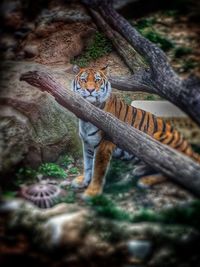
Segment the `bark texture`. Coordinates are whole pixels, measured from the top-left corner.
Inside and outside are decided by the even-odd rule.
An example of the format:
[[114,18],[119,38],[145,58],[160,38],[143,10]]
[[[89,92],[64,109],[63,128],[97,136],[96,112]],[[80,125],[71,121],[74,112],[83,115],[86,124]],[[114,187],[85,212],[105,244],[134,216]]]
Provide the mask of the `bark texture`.
[[27,82],[43,91],[47,91],[54,96],[57,102],[72,112],[78,117],[85,121],[89,121],[102,130],[110,137],[111,141],[121,148],[135,155],[150,165],[157,170],[168,176],[176,182],[179,183],[199,196],[200,196],[200,165],[189,158],[167,146],[160,143],[144,133],[130,126],[108,113],[101,110],[89,103],[78,95],[66,89],[52,78],[52,76],[44,72],[33,71],[35,72],[28,72],[22,75],[20,79]]

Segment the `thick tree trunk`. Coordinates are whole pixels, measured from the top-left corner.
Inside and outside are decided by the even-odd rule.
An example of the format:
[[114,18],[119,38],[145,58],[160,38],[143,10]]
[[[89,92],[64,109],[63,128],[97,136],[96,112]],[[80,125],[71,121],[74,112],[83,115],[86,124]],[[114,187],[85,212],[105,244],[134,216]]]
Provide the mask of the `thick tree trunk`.
[[36,72],[28,72],[22,75],[20,79],[27,82],[43,91],[46,91],[53,95],[58,103],[67,108],[82,120],[89,121],[102,130],[110,137],[111,141],[121,148],[135,155],[157,170],[170,177],[176,182],[179,183],[188,189],[200,196],[200,165],[195,162],[191,159],[181,154],[169,147],[160,143],[144,133],[132,127],[121,121],[112,115],[101,110],[88,102],[78,95],[66,89],[58,83],[47,73],[34,71]]
[[[89,0],[82,1],[91,7],[96,9],[90,9],[97,23],[108,37],[110,38],[114,45],[130,68],[129,52],[121,53],[118,40],[119,34],[125,38],[129,43],[123,42],[123,51],[130,51],[130,45],[144,58],[149,65],[150,69],[148,72],[144,71],[141,75],[133,75],[132,83],[133,85],[133,91],[135,91],[137,83],[142,85],[137,87],[140,91],[140,88],[145,89],[149,92],[155,93],[167,99],[183,110],[185,112],[195,121],[200,125],[200,83],[198,79],[195,84],[181,79],[174,71],[170,65],[164,52],[157,46],[142,36],[127,20],[117,13],[112,6],[109,1]],[[119,32],[115,36],[115,41],[110,37],[110,33],[115,31]],[[123,90],[125,90],[124,86]]]

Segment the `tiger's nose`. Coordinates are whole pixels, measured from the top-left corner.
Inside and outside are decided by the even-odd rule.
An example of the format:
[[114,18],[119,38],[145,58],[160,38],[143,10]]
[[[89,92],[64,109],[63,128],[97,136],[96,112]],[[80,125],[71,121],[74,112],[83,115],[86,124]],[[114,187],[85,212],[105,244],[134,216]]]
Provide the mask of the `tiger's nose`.
[[95,92],[95,89],[91,89],[87,88],[86,90],[91,94],[94,90]]

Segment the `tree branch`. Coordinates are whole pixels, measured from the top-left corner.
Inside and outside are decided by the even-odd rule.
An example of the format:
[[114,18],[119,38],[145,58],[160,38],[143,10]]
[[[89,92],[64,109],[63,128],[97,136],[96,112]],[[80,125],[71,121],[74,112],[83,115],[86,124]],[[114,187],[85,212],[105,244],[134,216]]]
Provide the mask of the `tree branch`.
[[[102,24],[102,17],[103,19],[104,27],[100,27],[109,38],[108,30],[110,32],[116,31],[128,41],[128,46],[126,42],[123,42],[123,46],[127,46],[130,51],[130,44],[148,63],[150,68],[149,73],[145,72],[143,76],[141,75],[139,80],[137,75],[134,77],[138,83],[146,87],[141,86],[142,91],[147,89],[147,91],[155,93],[169,100],[185,112],[196,122],[200,125],[200,87],[198,86],[191,87],[179,77],[170,65],[164,52],[156,45],[145,38],[124,18],[114,9],[109,0],[81,0],[87,4],[91,11],[91,7],[96,10],[91,12],[94,14],[100,13],[98,15],[92,16],[95,18],[97,25]],[[120,53],[127,65],[130,67],[130,60],[126,58],[129,56],[126,52]],[[115,46],[119,53],[120,49],[120,43],[114,41],[119,44]],[[131,84],[129,83],[126,87],[124,84],[124,89],[126,88],[131,89]],[[133,91],[135,91],[135,79],[134,79],[133,87]],[[127,49],[123,47],[123,52]],[[119,34],[114,36],[118,38]]]
[[89,121],[102,130],[108,135],[111,141],[121,148],[135,155],[157,170],[161,172],[199,196],[200,196],[200,165],[191,159],[167,146],[160,143],[144,133],[132,127],[121,121],[112,115],[96,107],[85,100],[77,94],[75,94],[71,91],[65,88],[57,82],[48,74],[44,72],[28,72],[22,75],[20,79],[21,81],[25,81],[43,91],[47,91],[55,97],[56,101],[82,119],[82,120]]

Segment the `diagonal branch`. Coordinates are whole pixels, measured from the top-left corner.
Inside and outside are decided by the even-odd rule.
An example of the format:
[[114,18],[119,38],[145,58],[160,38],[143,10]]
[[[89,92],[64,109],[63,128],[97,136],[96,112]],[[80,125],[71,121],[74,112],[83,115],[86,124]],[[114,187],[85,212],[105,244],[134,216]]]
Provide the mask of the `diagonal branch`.
[[102,130],[108,135],[111,141],[121,148],[137,156],[157,170],[168,176],[176,182],[182,185],[190,190],[194,193],[200,196],[200,165],[189,158],[167,146],[160,143],[144,133],[132,127],[121,121],[112,115],[92,105],[78,95],[65,88],[53,79],[48,73],[35,71],[33,72],[28,72],[22,75],[20,79],[21,81],[25,81],[43,91],[47,91],[55,97],[56,101],[82,119],[86,121],[89,121]]
[[[108,31],[116,31],[127,40],[128,44],[127,47],[132,46],[148,63],[150,68],[149,72],[144,71],[139,76],[134,73],[133,81],[133,92],[136,89],[135,82],[140,84],[142,91],[146,90],[157,94],[173,103],[186,113],[196,122],[200,125],[200,86],[198,85],[191,86],[187,81],[181,79],[176,73],[170,65],[164,52],[157,46],[144,37],[124,18],[114,9],[109,0],[81,0],[87,5],[89,10],[94,9],[92,13],[93,15],[98,13],[98,15],[93,17],[95,18],[97,24],[101,23],[103,17],[104,23],[104,28],[101,27],[109,39]],[[120,54],[124,59],[124,61],[129,63],[128,65],[130,68],[130,60],[126,59],[127,54],[125,52]],[[123,87],[124,89],[128,88],[130,91],[131,85],[130,83]],[[119,50],[117,45],[115,45],[118,52]],[[118,38],[119,34],[114,36]],[[123,48],[123,52],[127,50]],[[125,41],[123,44],[126,45]]]

